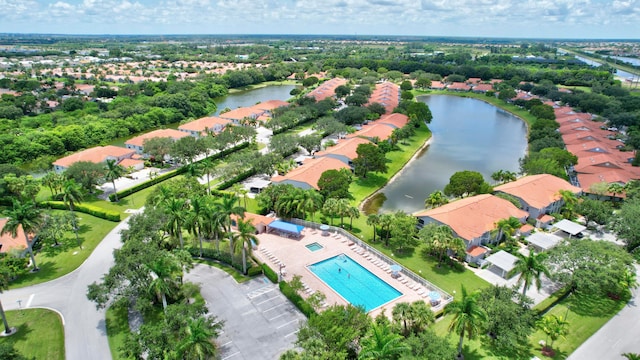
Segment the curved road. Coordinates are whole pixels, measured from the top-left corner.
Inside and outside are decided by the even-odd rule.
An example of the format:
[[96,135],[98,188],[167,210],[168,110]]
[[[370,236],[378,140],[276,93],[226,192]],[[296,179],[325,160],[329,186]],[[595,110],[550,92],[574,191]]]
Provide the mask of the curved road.
[[103,359],[110,360],[111,356],[106,334],[105,317],[105,310],[97,310],[95,304],[87,299],[86,293],[88,285],[101,279],[114,263],[113,250],[121,245],[119,232],[128,226],[128,218],[117,225],[103,240],[81,266],[72,272],[60,278],[44,283],[24,288],[7,291],[0,295],[6,311],[19,309],[18,300],[23,308],[48,308],[56,311],[61,314],[64,326],[65,338],[65,351],[67,360],[84,360],[88,359],[99,360]]

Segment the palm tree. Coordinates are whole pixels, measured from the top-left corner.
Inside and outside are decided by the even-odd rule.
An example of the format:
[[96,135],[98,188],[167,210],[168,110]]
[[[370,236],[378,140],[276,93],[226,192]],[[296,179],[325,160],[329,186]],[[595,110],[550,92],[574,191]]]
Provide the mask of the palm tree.
[[394,220],[394,216],[391,214],[387,213],[380,215],[380,225],[383,230],[385,230],[385,246],[389,246],[390,231],[390,227]]
[[83,199],[83,194],[81,186],[75,182],[76,181],[72,179],[65,181],[62,190],[63,201],[66,206],[68,206],[71,216],[72,220],[72,224],[78,246],[82,250],[82,245],[80,241],[78,233],[78,229],[76,217],[74,211],[75,205],[80,203]]
[[216,332],[207,323],[204,317],[199,317],[196,319],[189,319],[187,325],[184,329],[185,333],[185,337],[180,342],[177,347],[177,352],[180,358],[186,360],[201,360],[212,359],[216,355],[217,350],[212,338],[216,336]]
[[393,360],[398,358],[401,353],[411,349],[407,345],[402,342],[403,338],[401,335],[394,333],[388,323],[374,323],[370,326],[369,334],[362,339],[362,348],[358,357],[360,359]]
[[311,220],[313,223],[315,214],[322,206],[322,202],[323,198],[321,194],[314,189],[307,189],[302,192],[301,202],[300,206],[305,214],[305,218],[307,213],[311,213]]
[[435,323],[435,316],[433,312],[423,300],[419,300],[412,303],[410,311],[412,319],[412,331],[414,334],[418,334],[425,330],[429,325]]
[[149,289],[161,300],[164,310],[166,310],[167,304],[166,296],[174,294],[178,287],[176,283],[176,280],[182,272],[181,266],[172,258],[166,256],[161,258],[157,259],[147,266],[149,270],[152,280],[149,285]]
[[626,358],[628,360],[640,360],[640,354],[636,353],[623,353],[622,356]]
[[167,232],[175,238],[176,236],[179,240],[181,250],[184,249],[183,237],[182,232],[182,227],[184,223],[187,209],[185,200],[180,198],[172,198],[164,203],[164,212],[168,215],[167,224]]
[[464,285],[461,288],[461,299],[450,303],[445,308],[445,314],[452,314],[453,318],[449,327],[449,332],[454,332],[460,335],[458,347],[458,358],[462,358],[462,347],[464,338],[466,333],[469,339],[473,338],[477,333],[481,331],[482,325],[487,319],[487,313],[478,304],[478,292],[468,294]]
[[30,201],[26,202],[20,202],[14,198],[12,204],[12,208],[7,211],[6,214],[8,218],[4,226],[0,231],[0,236],[9,233],[13,238],[17,237],[20,230],[23,232],[33,267],[32,271],[40,270],[38,269],[32,249],[34,241],[28,235],[35,233],[41,226],[43,219],[41,211]]
[[243,274],[247,274],[247,256],[251,256],[251,252],[254,244],[258,244],[258,239],[255,235],[256,230],[250,221],[245,221],[239,218],[237,220],[237,231],[238,229],[236,247],[242,247]]
[[377,234],[376,228],[376,224],[377,226],[380,222],[380,216],[376,213],[374,214],[369,214],[367,218],[367,225],[371,225],[373,228],[373,242],[375,242],[376,238],[376,232]]
[[217,204],[216,211],[219,212],[222,217],[225,230],[228,233],[230,241],[230,250],[231,260],[233,263],[234,247],[234,239],[232,235],[231,228],[231,216],[235,215],[239,217],[244,218],[245,208],[237,205],[238,201],[238,197],[234,195],[229,196],[223,196]]
[[360,217],[360,210],[357,208],[359,207],[351,206],[347,209],[347,215],[349,216],[350,220],[350,229],[353,230],[353,224],[352,226],[353,220],[355,217],[356,219]]
[[450,227],[445,225],[438,225],[433,223],[424,227],[420,230],[419,235],[422,240],[426,243],[431,252],[437,254],[438,258],[438,267],[440,266],[446,255],[449,248],[453,243],[455,237]]
[[547,315],[540,319],[537,324],[537,327],[546,334],[548,339],[551,338],[551,343],[547,345],[547,341],[545,341],[545,345],[544,349],[549,352],[552,352],[553,345],[556,340],[568,334],[568,326],[569,324],[566,319],[556,315]]
[[541,287],[541,278],[543,274],[550,278],[550,274],[549,270],[545,264],[546,253],[542,253],[536,254],[532,249],[527,257],[517,251],[516,255],[518,258],[514,264],[514,268],[512,270],[512,274],[520,273],[517,283],[518,286],[524,284],[522,292],[522,297],[521,302],[524,301],[527,291],[534,282],[538,291]]
[[429,196],[425,201],[425,207],[430,208],[434,208],[448,203],[449,201],[448,197],[441,191],[437,190],[429,194]]
[[558,194],[560,195],[564,204],[564,208],[566,212],[567,216],[564,217],[569,218],[569,219],[573,217],[573,213],[575,206],[578,202],[578,199],[576,195],[572,192],[568,190],[559,190]]
[[186,217],[186,223],[189,230],[197,239],[199,244],[200,254],[201,258],[203,254],[203,229],[206,225],[207,221],[206,212],[211,212],[211,208],[208,206],[207,197],[197,197],[190,200],[190,207]]
[[392,310],[392,317],[395,322],[402,324],[403,334],[406,338],[409,334],[409,329],[411,321],[412,314],[411,313],[411,305],[405,301],[400,303],[396,304]]
[[190,164],[186,165],[186,169],[185,176],[194,178],[198,178],[204,175],[203,166],[199,163],[188,163]]
[[207,194],[211,196],[210,179],[211,175],[213,174],[216,168],[216,163],[209,158],[206,158],[199,163],[202,165],[202,169],[203,175],[206,175],[207,183]]
[[114,181],[125,175],[126,171],[122,166],[118,165],[115,160],[110,159],[106,161],[105,172],[105,179],[112,182],[114,193],[115,201],[118,202],[118,198],[116,186]]
[[505,235],[511,238],[515,233],[522,225],[519,219],[515,217],[511,216],[510,218],[504,219],[499,220],[495,225],[496,225],[497,236],[496,237],[497,242],[501,242]]
[[333,226],[333,219],[336,214],[337,216],[337,207],[338,199],[334,198],[330,198],[325,201],[325,202],[322,208],[322,212],[327,216],[329,217],[330,221],[330,225]]
[[[0,335],[6,336],[14,334],[16,332],[16,328],[13,328],[9,326],[7,318],[3,308],[2,302],[0,300],[0,317],[2,318],[3,324],[5,329],[3,333],[0,333]],[[0,272],[0,294],[4,290],[8,288],[10,277],[10,272],[5,270]]]
[[622,274],[620,281],[619,279],[619,284],[620,288],[624,291],[630,291],[638,287],[637,278],[636,272],[631,269],[628,268],[624,270],[626,271]]
[[41,179],[43,185],[47,186],[50,190],[54,199],[60,189],[63,182],[63,176],[59,174],[54,171],[50,171]]

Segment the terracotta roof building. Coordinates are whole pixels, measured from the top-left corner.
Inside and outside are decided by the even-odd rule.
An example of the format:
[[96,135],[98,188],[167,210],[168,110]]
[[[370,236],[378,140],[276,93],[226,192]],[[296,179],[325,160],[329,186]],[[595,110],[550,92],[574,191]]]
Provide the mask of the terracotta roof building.
[[317,184],[323,172],[329,170],[350,169],[350,167],[342,161],[331,157],[322,157],[315,159],[310,159],[302,165],[292,170],[283,176],[280,175],[272,177],[272,182],[279,184],[290,184],[296,187],[304,189],[311,189],[309,188],[319,189]]
[[109,145],[107,146],[100,146],[86,149],[59,159],[53,162],[54,170],[59,173],[61,173],[74,163],[82,161],[87,161],[95,163],[106,163],[107,160],[116,160],[118,163],[125,159],[130,158],[136,153],[133,150],[116,146]]
[[323,151],[315,153],[315,158],[324,157],[330,157],[341,161],[347,165],[351,166],[354,159],[357,158],[357,147],[361,144],[371,143],[371,141],[369,140],[357,137],[341,140],[339,143]]
[[467,245],[467,249],[485,244],[491,242],[493,237],[491,233],[496,227],[498,221],[512,217],[518,218],[523,224],[529,214],[523,210],[519,209],[510,202],[501,198],[488,194],[483,194],[457,200],[436,208],[421,211],[413,214],[418,218],[419,225],[423,226],[430,223],[435,223],[449,226],[453,231],[456,236],[462,238]]
[[134,149],[137,153],[141,154],[144,152],[143,145],[145,140],[155,138],[170,138],[175,141],[181,138],[186,137],[191,135],[185,132],[173,129],[161,129],[159,130],[155,130],[150,132],[133,138],[125,142],[125,146],[129,149]]
[[566,190],[578,195],[583,191],[578,187],[571,185],[568,181],[549,174],[541,174],[522,177],[515,181],[511,182],[495,187],[494,191],[511,195],[517,198],[521,204],[521,208],[529,213],[531,218],[538,218],[539,215],[558,212],[563,204],[562,198],[560,194],[560,190]]
[[[7,253],[12,250],[23,252],[27,248],[27,244],[25,236],[20,224],[17,231],[17,236],[13,237],[10,233],[6,233],[0,236],[0,253]],[[0,229],[3,229],[9,219],[3,217],[0,221]]]
[[206,136],[207,133],[212,133],[216,134],[222,132],[226,126],[233,122],[230,120],[211,116],[213,117],[205,117],[183,124],[178,127],[178,130],[186,132],[190,135],[197,138],[202,136]]
[[320,85],[315,89],[308,94],[307,95],[308,97],[312,97],[316,99],[316,101],[320,101],[335,95],[335,89],[339,86],[346,84],[347,80],[340,78],[334,78],[325,82]]

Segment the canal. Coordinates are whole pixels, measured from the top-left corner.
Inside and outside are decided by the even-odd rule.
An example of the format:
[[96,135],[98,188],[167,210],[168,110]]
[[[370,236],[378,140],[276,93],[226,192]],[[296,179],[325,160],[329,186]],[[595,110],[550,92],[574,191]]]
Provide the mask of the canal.
[[458,171],[467,170],[479,171],[490,184],[491,174],[498,170],[519,171],[519,159],[525,155],[527,146],[527,128],[524,121],[505,111],[494,106],[476,99],[444,95],[420,97],[418,100],[426,103],[430,108],[434,118],[429,126],[433,134],[430,146],[425,150],[412,162],[406,166],[400,176],[380,190],[373,200],[365,205],[365,212],[375,212],[375,208],[380,206],[379,211],[386,212],[400,210],[411,213],[424,208],[424,200],[433,191],[443,189],[452,174]]

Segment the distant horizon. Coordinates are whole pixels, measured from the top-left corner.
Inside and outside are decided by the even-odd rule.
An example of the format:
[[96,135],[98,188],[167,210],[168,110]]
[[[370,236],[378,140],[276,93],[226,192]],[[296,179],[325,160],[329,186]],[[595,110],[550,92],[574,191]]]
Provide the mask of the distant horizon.
[[609,42],[613,41],[636,42],[640,42],[640,38],[585,38],[519,37],[502,36],[442,35],[421,35],[399,34],[341,34],[337,33],[333,34],[297,33],[66,33],[44,32],[0,32],[0,36],[43,36],[66,37],[196,37],[200,36],[205,37],[245,37],[249,38],[254,37],[310,37],[323,39],[324,38],[344,38],[355,39],[362,36],[366,40],[371,40],[375,38],[382,40],[390,40],[394,38],[403,38],[420,40],[423,39],[450,39],[471,40],[478,39],[515,41],[520,40],[534,41],[538,40],[543,41],[567,41],[571,42],[594,41],[600,41]]
[[534,3],[512,0],[245,0],[1,0],[2,10],[0,14],[0,32],[27,34],[108,35],[138,35],[279,34],[319,35],[346,34],[380,34],[384,36],[458,37],[491,38],[634,40],[639,36],[637,29],[640,22],[640,0],[541,0]]

